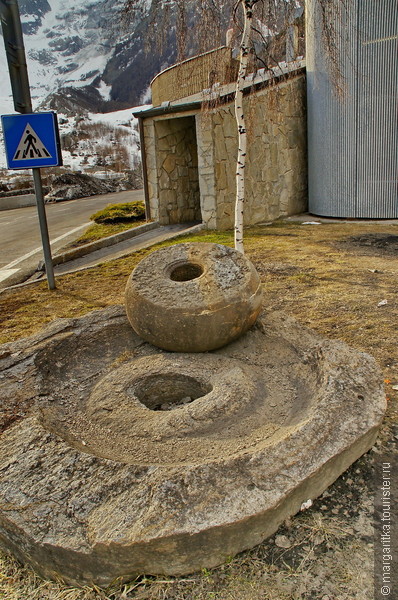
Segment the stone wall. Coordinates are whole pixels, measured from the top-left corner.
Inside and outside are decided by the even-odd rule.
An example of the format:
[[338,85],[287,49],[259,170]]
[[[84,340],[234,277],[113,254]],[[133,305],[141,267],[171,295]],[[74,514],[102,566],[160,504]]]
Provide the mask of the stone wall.
[[[245,226],[275,219],[282,216],[304,212],[307,207],[307,167],[305,89],[305,76],[301,75],[246,97],[245,106],[248,128],[248,146],[246,176],[245,211]],[[237,146],[236,124],[233,103],[221,106],[210,115],[200,115],[198,131],[203,130],[198,136],[199,157],[202,211],[202,218],[209,228],[226,229],[232,228],[234,223],[235,181]]]
[[195,129],[195,117],[179,117],[181,118],[165,119],[155,122],[157,177],[159,203],[158,220],[162,224],[196,221],[201,221],[199,182],[198,169],[198,153]]
[[215,137],[213,129],[213,115],[209,113],[197,114],[196,122],[198,155],[198,165],[200,193],[201,215],[202,220],[208,229],[217,229],[218,225],[217,212],[217,195],[215,175],[215,152],[214,143]]
[[[234,225],[235,179],[237,148],[237,135],[233,103],[219,105],[211,110],[184,112],[144,118],[144,129],[151,217],[164,224],[168,223],[201,220],[208,229],[230,229]],[[298,74],[245,97],[245,111],[247,118],[249,140],[246,175],[245,212],[245,226],[276,219],[280,217],[307,211],[306,91],[304,74]]]
[[199,93],[210,87],[215,83],[225,84],[235,80],[237,75],[238,61],[232,59],[231,48],[227,47],[222,47],[192,58],[172,66],[158,74],[153,80],[151,84],[153,106],[159,106],[165,101],[172,101]]
[[147,179],[150,214],[150,218],[156,221],[159,221],[159,191],[157,171],[157,156],[155,134],[155,123],[154,119],[145,119],[143,122],[143,133],[144,137],[147,172]]

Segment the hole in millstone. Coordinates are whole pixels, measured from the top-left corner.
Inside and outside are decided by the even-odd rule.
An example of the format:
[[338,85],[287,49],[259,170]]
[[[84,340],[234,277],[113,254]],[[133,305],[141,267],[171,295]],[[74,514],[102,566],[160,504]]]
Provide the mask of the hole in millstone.
[[203,268],[199,264],[187,262],[178,265],[171,270],[170,274],[170,278],[174,281],[180,282],[189,281],[195,279],[199,277],[203,274]]
[[189,376],[178,374],[159,374],[149,376],[141,380],[135,382],[134,387],[130,388],[129,392],[133,394],[141,403],[151,410],[158,411],[169,411],[190,403],[198,398],[202,397],[212,391],[212,386],[197,380]]

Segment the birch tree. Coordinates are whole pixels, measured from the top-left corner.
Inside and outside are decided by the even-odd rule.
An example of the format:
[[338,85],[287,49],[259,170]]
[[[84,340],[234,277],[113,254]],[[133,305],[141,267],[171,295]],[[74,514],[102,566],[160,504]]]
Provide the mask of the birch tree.
[[245,173],[247,149],[247,133],[244,109],[243,104],[243,94],[246,77],[248,60],[251,47],[251,38],[253,15],[253,7],[260,0],[239,0],[239,5],[243,8],[244,16],[244,26],[240,45],[239,68],[236,86],[235,99],[235,115],[237,124],[238,138],[238,152],[236,170],[236,190],[234,232],[234,237],[235,249],[244,254],[243,239],[244,209],[245,191]]

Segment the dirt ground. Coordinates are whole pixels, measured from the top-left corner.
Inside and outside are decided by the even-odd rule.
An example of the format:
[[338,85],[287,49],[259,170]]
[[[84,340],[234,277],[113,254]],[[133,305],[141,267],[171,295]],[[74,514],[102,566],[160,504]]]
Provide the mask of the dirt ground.
[[[398,424],[398,224],[343,222],[312,224],[278,222],[247,230],[245,246],[247,255],[255,264],[262,278],[266,310],[284,310],[305,325],[330,338],[341,339],[357,349],[374,355],[381,368],[388,400],[387,413],[377,442],[373,449],[357,461],[308,508],[287,521],[276,534],[258,546],[233,558],[221,567],[182,578],[155,578],[143,576],[128,584],[115,585],[106,590],[69,588],[57,583],[39,580],[31,571],[4,554],[0,556],[0,598],[7,600],[211,600],[373,600],[374,543],[373,510],[376,491],[375,474],[381,460],[397,454]],[[43,283],[0,294],[1,342],[7,342],[32,333],[56,317],[76,316],[97,308],[123,302],[124,289],[129,273],[146,251],[61,279],[55,292],[49,292]],[[232,233],[203,233],[189,239],[217,242],[232,245]]]

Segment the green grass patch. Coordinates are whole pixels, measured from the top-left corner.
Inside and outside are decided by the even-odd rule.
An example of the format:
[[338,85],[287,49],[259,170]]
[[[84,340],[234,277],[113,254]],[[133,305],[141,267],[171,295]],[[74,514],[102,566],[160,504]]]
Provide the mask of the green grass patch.
[[110,205],[90,216],[90,220],[94,221],[98,224],[106,224],[123,223],[141,220],[145,219],[145,207],[143,202],[139,201],[135,201],[133,202]]

